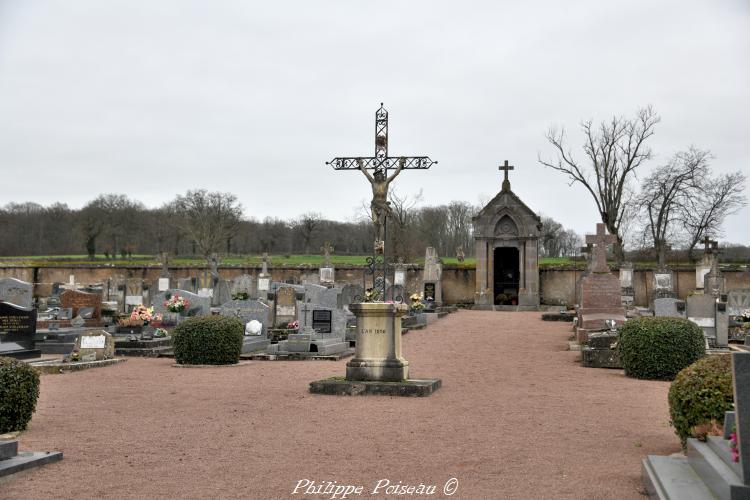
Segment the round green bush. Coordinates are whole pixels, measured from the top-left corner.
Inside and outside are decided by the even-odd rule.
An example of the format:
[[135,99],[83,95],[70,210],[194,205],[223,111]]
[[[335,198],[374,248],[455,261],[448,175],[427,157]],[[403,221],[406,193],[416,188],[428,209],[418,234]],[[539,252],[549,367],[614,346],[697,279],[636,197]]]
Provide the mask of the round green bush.
[[242,324],[238,319],[220,316],[202,316],[198,317],[192,317],[179,324],[173,331],[173,347],[176,360],[178,364],[208,364],[213,365],[234,364],[238,362],[242,350],[244,329]]
[[25,430],[35,410],[39,392],[40,379],[37,371],[24,362],[9,357],[0,357],[0,434],[9,432]]
[[696,432],[695,427],[715,423],[723,426],[724,412],[733,409],[733,394],[731,360],[731,355],[707,356],[679,372],[670,387],[668,398],[670,410],[671,423],[680,439],[684,449],[688,437],[696,437],[701,438],[705,437],[705,432]]
[[619,330],[618,349],[621,363],[627,376],[641,379],[672,380],[679,371],[705,356],[705,344],[704,335],[701,328],[686,319],[666,317],[641,317],[628,320]]

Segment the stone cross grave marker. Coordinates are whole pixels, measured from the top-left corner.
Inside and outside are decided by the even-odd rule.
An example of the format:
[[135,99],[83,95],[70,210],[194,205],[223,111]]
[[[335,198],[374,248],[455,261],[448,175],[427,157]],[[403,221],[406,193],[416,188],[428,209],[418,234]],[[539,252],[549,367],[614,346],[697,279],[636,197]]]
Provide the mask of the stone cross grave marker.
[[597,227],[595,235],[586,235],[586,243],[594,245],[593,249],[594,259],[594,266],[591,272],[598,273],[609,273],[609,269],[606,262],[607,252],[607,245],[617,243],[617,237],[606,233],[605,223],[597,223],[596,227]]
[[10,302],[11,303],[23,307],[31,307],[33,304],[33,285],[15,278],[0,278],[0,301]]
[[126,280],[125,286],[126,290],[125,297],[125,304],[128,306],[135,306],[143,304],[143,281],[139,278],[132,278]]
[[321,252],[323,252],[324,258],[324,267],[331,267],[331,255],[334,250],[334,248],[329,241],[326,241],[324,245],[321,248]]
[[510,191],[510,185],[509,178],[508,174],[510,170],[514,170],[514,166],[509,165],[508,160],[504,160],[504,164],[498,167],[499,171],[504,171],[504,179],[502,185],[502,191]]

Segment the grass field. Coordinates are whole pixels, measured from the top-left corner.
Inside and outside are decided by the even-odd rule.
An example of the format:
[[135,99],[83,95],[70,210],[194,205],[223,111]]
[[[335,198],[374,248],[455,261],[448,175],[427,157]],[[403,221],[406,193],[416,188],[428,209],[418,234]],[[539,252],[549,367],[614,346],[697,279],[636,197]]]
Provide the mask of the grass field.
[[[16,256],[0,257],[0,266],[13,267],[44,267],[90,265],[102,265],[122,267],[135,266],[156,266],[160,265],[156,256],[138,254],[129,259],[108,259],[103,255],[97,255],[95,259],[91,259],[86,255],[26,256]],[[271,255],[268,262],[272,266],[305,266],[318,267],[323,264],[325,258],[321,255]],[[256,266],[261,264],[263,258],[259,255],[235,256],[221,257],[221,265],[244,266]],[[334,266],[364,266],[368,256],[362,255],[331,255],[331,261]],[[199,257],[173,257],[170,261],[170,266],[205,266],[205,260]],[[540,265],[544,267],[572,266],[572,260],[565,258],[541,258]],[[443,264],[467,268],[475,268],[475,258],[467,258],[462,264],[453,256],[452,258],[442,258]],[[420,265],[424,263],[423,257],[411,260],[411,263]],[[578,260],[578,265],[582,266],[582,260]]]

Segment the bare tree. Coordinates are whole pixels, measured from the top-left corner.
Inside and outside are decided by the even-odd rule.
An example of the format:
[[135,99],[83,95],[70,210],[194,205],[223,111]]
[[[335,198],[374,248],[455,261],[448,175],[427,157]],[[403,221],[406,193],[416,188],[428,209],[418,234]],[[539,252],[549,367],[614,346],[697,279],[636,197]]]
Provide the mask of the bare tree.
[[184,195],[177,196],[173,205],[177,216],[176,221],[178,225],[196,245],[196,249],[204,258],[208,259],[212,253],[218,253],[231,235],[236,231],[242,215],[242,207],[238,202],[236,196],[230,193],[210,192],[202,190],[190,190]]
[[301,215],[294,223],[294,227],[302,239],[304,254],[310,254],[311,245],[314,232],[321,225],[323,218],[321,214],[313,212],[309,212]]
[[563,225],[548,216],[541,216],[542,230],[540,237],[540,255],[544,257],[562,257],[574,254],[577,248],[581,246],[581,237],[575,231],[563,228]]
[[390,232],[388,234],[388,238],[391,243],[391,248],[393,253],[393,257],[397,259],[401,257],[408,260],[413,256],[413,243],[414,233],[411,229],[414,224],[415,216],[415,208],[422,198],[422,191],[420,190],[417,194],[412,196],[406,195],[401,195],[393,188],[389,193],[388,197],[390,206],[390,211],[388,220]]
[[746,198],[744,194],[746,177],[742,172],[738,171],[713,178],[707,176],[701,180],[699,189],[695,191],[695,196],[690,198],[682,210],[679,218],[687,234],[688,256],[693,260],[693,251],[696,245],[705,237],[717,238],[722,235],[721,227],[726,217],[733,214],[746,205]]
[[580,183],[591,195],[594,200],[601,219],[610,233],[616,236],[615,256],[619,262],[623,260],[623,239],[620,229],[623,222],[626,207],[632,198],[631,178],[635,176],[637,168],[652,157],[652,151],[645,143],[654,133],[654,127],[661,120],[651,106],[639,110],[635,118],[631,119],[615,116],[608,122],[601,122],[596,128],[591,119],[581,124],[586,140],[583,149],[590,165],[586,166],[574,159],[573,154],[566,143],[565,130],[551,127],[546,134],[547,139],[557,152],[557,161],[545,161],[539,155],[539,162],[544,165],[567,175],[571,183]]
[[645,239],[653,246],[659,268],[666,266],[666,251],[670,242],[675,240],[680,229],[673,226],[699,191],[701,181],[708,176],[708,162],[711,157],[710,152],[691,147],[687,150],[676,153],[666,164],[657,168],[643,181],[641,192],[637,199],[637,204],[644,211],[647,221],[643,228]]

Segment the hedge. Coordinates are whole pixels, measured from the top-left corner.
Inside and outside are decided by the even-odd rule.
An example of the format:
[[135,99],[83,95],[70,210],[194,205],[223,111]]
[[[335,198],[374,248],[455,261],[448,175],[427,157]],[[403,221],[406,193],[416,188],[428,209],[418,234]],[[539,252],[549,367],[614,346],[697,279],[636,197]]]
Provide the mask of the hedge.
[[208,364],[213,365],[234,364],[238,362],[242,350],[244,329],[242,324],[238,319],[220,316],[202,316],[198,317],[192,317],[179,324],[173,331],[173,345],[175,357],[178,364]]
[[24,362],[8,357],[0,357],[0,434],[8,432],[25,430],[35,410],[39,392],[40,381],[38,372]]

